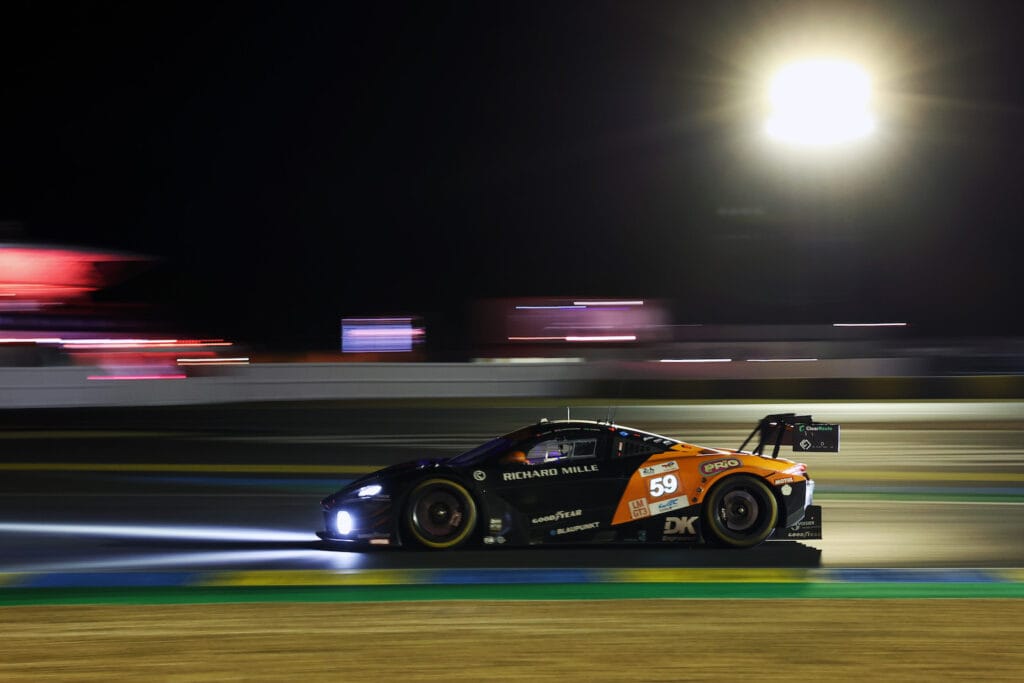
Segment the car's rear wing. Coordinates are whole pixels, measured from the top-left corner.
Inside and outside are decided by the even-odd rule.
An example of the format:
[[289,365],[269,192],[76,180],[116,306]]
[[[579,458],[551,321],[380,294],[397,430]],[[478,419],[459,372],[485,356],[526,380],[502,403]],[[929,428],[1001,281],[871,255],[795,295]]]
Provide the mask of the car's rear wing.
[[742,451],[754,437],[758,436],[757,444],[751,453],[762,455],[766,445],[773,445],[771,457],[778,458],[780,447],[784,445],[792,446],[794,452],[840,452],[840,426],[836,424],[820,423],[814,422],[810,415],[799,416],[794,413],[780,414],[768,415],[759,422],[745,440],[738,450]]

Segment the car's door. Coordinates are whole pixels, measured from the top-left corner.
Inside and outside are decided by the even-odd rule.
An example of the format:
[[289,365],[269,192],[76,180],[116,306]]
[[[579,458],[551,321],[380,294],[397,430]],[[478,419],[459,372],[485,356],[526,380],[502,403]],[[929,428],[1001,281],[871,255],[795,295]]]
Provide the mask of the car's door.
[[526,529],[531,542],[572,542],[599,539],[602,531],[607,531],[624,482],[621,473],[611,460],[612,433],[609,429],[596,426],[592,428],[574,427],[549,431],[518,442],[498,459],[492,472],[488,473],[489,489],[508,503],[519,515],[520,528]]

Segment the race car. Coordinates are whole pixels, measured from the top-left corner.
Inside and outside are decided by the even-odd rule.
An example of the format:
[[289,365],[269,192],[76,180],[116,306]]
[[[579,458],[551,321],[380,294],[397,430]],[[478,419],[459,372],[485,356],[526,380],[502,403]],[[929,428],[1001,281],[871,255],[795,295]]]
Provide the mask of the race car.
[[[321,501],[326,528],[317,534],[330,544],[400,545],[442,550],[473,543],[487,546],[592,543],[704,543],[737,548],[753,547],[769,539],[821,539],[821,510],[812,504],[814,485],[805,464],[779,457],[780,446],[789,445],[796,451],[839,452],[839,425],[814,422],[809,415],[771,414],[760,420],[739,449],[711,448],[608,422],[577,420],[541,421],[487,442],[463,454],[447,459],[426,459],[390,466],[357,480]],[[742,450],[757,436],[753,450]]]

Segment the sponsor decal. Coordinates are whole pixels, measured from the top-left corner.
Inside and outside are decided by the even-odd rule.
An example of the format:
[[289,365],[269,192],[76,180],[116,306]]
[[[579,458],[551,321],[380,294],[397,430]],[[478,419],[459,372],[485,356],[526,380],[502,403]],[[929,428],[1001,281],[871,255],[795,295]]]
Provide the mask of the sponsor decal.
[[809,521],[805,520],[777,535],[779,539],[789,539],[793,540],[804,539],[822,539],[822,530],[820,521]]
[[784,538],[787,539],[791,539],[795,540],[800,539],[820,539],[821,535],[820,531],[812,530],[798,530],[796,531],[786,531]]
[[649,516],[650,514],[648,507],[648,502],[646,498],[631,499],[628,504],[632,520],[633,519],[637,519]]
[[502,476],[504,481],[514,481],[557,476],[559,471],[555,468],[546,468],[542,469],[526,470],[510,472],[504,472]]
[[783,496],[787,496],[791,495],[792,491],[792,486],[788,484],[784,484],[781,489],[781,494],[782,492]]
[[781,478],[774,480],[773,484],[777,486],[785,484],[789,484],[793,482],[795,478],[789,477]]
[[650,503],[648,507],[650,515],[656,515],[671,511],[685,506],[686,500],[686,496],[681,496],[653,503]]
[[582,512],[581,508],[576,510],[566,511],[561,511],[561,510],[551,514],[531,519],[531,524],[540,524],[559,521],[565,519],[573,518],[581,516]]
[[802,424],[797,426],[798,435],[800,440],[793,443],[793,450],[797,452],[803,451],[820,452],[838,452],[840,444],[840,425],[820,423],[811,424]]
[[492,536],[485,536],[483,539],[484,544],[488,545],[497,544],[504,544],[506,541],[505,537],[500,535],[496,535]]
[[593,522],[585,523],[563,528],[555,529],[549,532],[552,536],[562,535],[594,529],[600,526],[600,522]]
[[673,460],[673,461],[664,462],[640,468],[640,473],[642,477],[646,477],[678,470],[678,462]]
[[565,466],[561,467],[561,474],[579,474],[591,472],[599,472],[598,465],[594,464],[584,465]]
[[681,517],[669,516],[665,518],[663,530],[663,535],[685,535],[696,536],[697,533],[694,525],[699,518],[696,516],[685,516]]
[[724,471],[742,466],[741,461],[737,458],[723,458],[703,463],[700,467],[701,473],[705,475],[712,475]]
[[473,472],[473,478],[477,481],[484,481],[486,478],[486,473],[481,470],[477,470]]
[[497,532],[501,530],[502,526],[502,518],[489,518],[489,530],[492,532]]
[[599,471],[599,467],[596,463],[587,465],[578,465],[564,466],[560,468],[548,468],[510,472],[503,473],[503,480],[508,481],[523,480],[556,476],[560,474],[564,475],[581,474],[590,473]]

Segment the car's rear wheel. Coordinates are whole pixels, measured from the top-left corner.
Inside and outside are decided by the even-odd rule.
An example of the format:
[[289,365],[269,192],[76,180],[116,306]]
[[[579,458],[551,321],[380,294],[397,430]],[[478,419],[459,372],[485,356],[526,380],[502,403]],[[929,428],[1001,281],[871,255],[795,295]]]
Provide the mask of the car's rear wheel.
[[703,527],[706,540],[723,545],[740,548],[752,547],[766,540],[775,528],[778,520],[778,502],[768,486],[761,480],[749,475],[737,475],[724,479],[713,487],[705,501],[703,511]]
[[422,481],[410,493],[405,510],[405,525],[414,540],[421,545],[433,549],[451,549],[460,546],[471,538],[476,528],[478,515],[477,507],[471,495],[464,486],[452,480],[435,478]]

